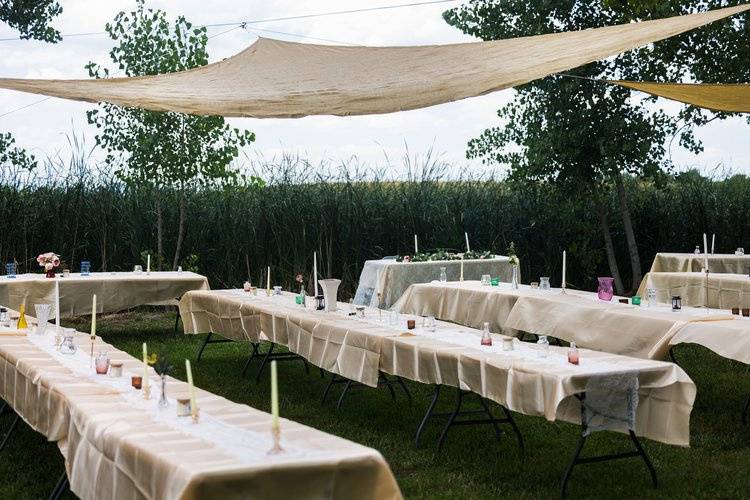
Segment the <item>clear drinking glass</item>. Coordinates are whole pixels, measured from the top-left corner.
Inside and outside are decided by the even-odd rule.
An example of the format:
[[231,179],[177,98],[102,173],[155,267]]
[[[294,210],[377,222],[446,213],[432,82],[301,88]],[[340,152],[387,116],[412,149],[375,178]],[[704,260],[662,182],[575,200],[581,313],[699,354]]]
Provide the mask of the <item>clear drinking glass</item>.
[[483,274],[481,277],[481,284],[487,286],[489,286],[491,283],[491,276],[488,274]]
[[440,273],[439,278],[440,282],[444,283],[448,281],[447,280],[446,267],[440,267]]
[[647,288],[646,294],[647,296],[647,301],[648,307],[654,307],[657,305],[656,296],[657,294],[656,289],[652,288]]
[[483,323],[483,328],[481,341],[481,345],[486,346],[492,346],[492,338],[490,334],[489,325],[488,321]]
[[550,278],[548,277],[540,277],[540,281],[539,286],[540,290],[547,291],[551,290],[550,289]]
[[52,306],[51,304],[35,304],[35,313],[37,321],[37,324],[35,332],[40,335],[44,334],[48,325],[48,321],[50,313]]
[[434,316],[426,316],[428,317],[424,318],[423,326],[427,331],[434,332],[436,329],[436,320]]
[[740,247],[739,246],[735,252],[735,254],[740,256],[744,255],[744,248]]
[[136,274],[140,274],[144,271],[143,270],[141,265],[134,265],[133,270],[134,273]]
[[547,358],[549,354],[549,349],[550,345],[548,339],[546,335],[540,335],[537,342],[538,348],[538,353],[540,358]]
[[81,273],[80,271],[81,276],[89,276],[90,274],[91,265],[90,261],[82,261],[80,266],[81,268]]
[[75,353],[77,349],[74,340],[75,333],[75,329],[71,328],[63,328],[62,335],[62,342],[59,349],[62,354],[67,354],[71,355]]

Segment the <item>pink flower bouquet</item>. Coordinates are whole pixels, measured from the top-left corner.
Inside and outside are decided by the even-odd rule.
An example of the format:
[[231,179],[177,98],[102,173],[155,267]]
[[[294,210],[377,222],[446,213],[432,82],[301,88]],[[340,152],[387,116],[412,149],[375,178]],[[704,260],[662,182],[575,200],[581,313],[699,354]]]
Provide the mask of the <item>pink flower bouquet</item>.
[[60,259],[58,255],[52,252],[48,252],[39,255],[36,260],[39,265],[44,269],[48,277],[55,277],[54,270],[60,265]]

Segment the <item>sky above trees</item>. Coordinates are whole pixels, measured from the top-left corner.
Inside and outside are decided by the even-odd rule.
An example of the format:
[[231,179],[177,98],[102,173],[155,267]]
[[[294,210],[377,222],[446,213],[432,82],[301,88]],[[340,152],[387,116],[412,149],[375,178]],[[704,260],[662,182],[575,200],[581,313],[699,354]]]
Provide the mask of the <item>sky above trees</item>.
[[[431,146],[447,160],[460,165],[470,165],[475,172],[487,172],[480,160],[465,160],[466,142],[479,135],[485,128],[499,124],[495,111],[511,99],[513,90],[425,109],[387,115],[356,117],[309,117],[297,120],[230,119],[229,123],[256,132],[256,142],[247,150],[250,157],[261,152],[267,159],[284,152],[298,153],[314,161],[345,159],[353,155],[370,164],[383,165],[385,155],[397,166],[407,143],[411,153],[423,153]],[[269,31],[283,32],[358,44],[383,45],[450,43],[474,40],[444,22],[441,15],[450,3],[373,12],[257,24],[246,30],[227,27],[209,28],[208,50],[211,61],[219,60],[240,51],[255,40],[257,35],[311,43],[315,41]],[[112,43],[106,35],[69,37],[54,45],[36,41],[1,41],[0,75],[13,77],[88,78],[85,64],[89,61],[106,59]],[[85,113],[92,105],[55,99],[48,100],[0,117],[0,129],[13,133],[19,145],[40,157],[67,149],[65,134],[74,129],[85,133],[88,144],[93,146],[95,130],[87,122]],[[195,24],[230,22],[350,9],[353,4],[344,0],[276,0],[272,2],[229,0],[159,0],[147,2],[149,6],[167,11],[170,16],[184,15]],[[740,118],[714,123],[697,131],[705,146],[705,152],[697,156],[673,145],[673,159],[679,168],[697,167],[709,171],[719,164],[734,171],[750,173],[750,154],[749,127]],[[62,34],[100,32],[119,10],[132,10],[135,1],[63,0],[63,12],[53,24]],[[39,96],[0,90],[0,115],[43,99]],[[18,32],[0,23],[0,39],[18,37]],[[369,1],[366,6],[402,4],[404,0]],[[660,106],[669,111],[677,111],[678,105],[660,101]]]

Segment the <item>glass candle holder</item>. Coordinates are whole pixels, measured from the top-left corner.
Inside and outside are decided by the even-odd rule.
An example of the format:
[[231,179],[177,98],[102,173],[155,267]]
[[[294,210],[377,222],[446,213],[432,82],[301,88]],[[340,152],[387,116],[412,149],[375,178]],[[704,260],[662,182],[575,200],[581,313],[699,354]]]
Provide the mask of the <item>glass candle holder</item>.
[[575,342],[571,342],[568,352],[568,362],[571,364],[578,365],[580,361],[580,355]]
[[540,358],[547,358],[549,354],[549,350],[550,346],[548,339],[546,335],[540,335],[537,342],[538,350],[538,354]]
[[672,311],[680,311],[681,309],[681,296],[673,296],[672,299]]
[[440,267],[439,281],[443,283],[447,282],[447,278],[446,267]]
[[533,289],[539,289],[539,283],[537,282],[530,282],[530,287]]
[[68,278],[70,275],[70,270],[68,269],[63,269],[62,273],[62,277],[64,278]]
[[483,324],[483,328],[481,340],[481,345],[484,346],[492,346],[492,339],[489,328],[489,324],[488,322],[484,322]]
[[509,337],[503,339],[503,351],[513,351],[514,349],[513,339]]
[[81,271],[81,273],[80,271],[81,276],[89,276],[90,274],[91,265],[90,261],[81,261],[80,267]]
[[273,289],[273,295],[282,295],[282,287],[280,286],[274,286]]
[[121,377],[123,372],[123,363],[121,362],[115,362],[111,361],[110,363],[110,367],[109,372],[110,377],[117,378]]
[[17,267],[15,262],[11,262],[6,264],[6,277],[9,278],[16,278]]
[[250,292],[252,286],[250,282],[246,281],[243,285],[243,290],[246,292]]
[[110,360],[106,353],[100,352],[95,359],[95,368],[97,374],[104,375],[108,373],[110,365]]
[[191,404],[189,398],[177,398],[177,416],[182,417],[191,416]]
[[637,305],[640,306],[641,304],[641,297],[636,295],[631,298],[631,302],[633,305]]
[[416,325],[416,321],[413,319],[408,319],[407,322],[407,327],[410,331],[411,330],[415,329]]
[[742,308],[742,316],[745,317],[750,317],[750,309],[748,308]]
[[142,274],[142,272],[143,270],[141,265],[134,265],[133,270],[134,273],[137,274]]
[[71,328],[63,328],[62,337],[62,341],[59,349],[62,354],[70,355],[74,354],[77,350],[74,339],[75,334],[75,330]]
[[131,386],[137,390],[141,390],[142,388],[142,376],[140,375],[135,375],[131,376]]
[[500,280],[499,278],[492,278],[491,281],[491,286],[499,286]]
[[613,282],[614,284],[614,278],[610,277],[598,277],[598,286],[597,295],[600,300],[607,301],[611,301],[614,295]]
[[480,280],[481,285],[488,286],[491,284],[492,279],[490,275],[489,274],[485,274],[481,276],[481,282]]
[[539,288],[544,291],[549,291],[551,287],[550,286],[550,278],[548,277],[540,277]]

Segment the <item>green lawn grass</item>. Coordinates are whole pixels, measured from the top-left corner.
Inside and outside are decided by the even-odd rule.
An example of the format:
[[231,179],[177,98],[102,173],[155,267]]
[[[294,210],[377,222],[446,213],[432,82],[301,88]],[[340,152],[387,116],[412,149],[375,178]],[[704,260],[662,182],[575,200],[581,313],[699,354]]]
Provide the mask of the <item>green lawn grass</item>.
[[[305,374],[301,361],[279,364],[282,416],[380,450],[387,460],[406,498],[557,498],[558,481],[579,437],[579,426],[548,422],[542,418],[515,415],[526,442],[527,453],[521,456],[511,435],[506,432],[499,446],[488,427],[452,428],[442,453],[435,453],[436,426],[425,432],[421,449],[414,448],[413,435],[432,394],[431,386],[407,382],[415,400],[410,406],[400,392],[395,405],[386,391],[367,388],[351,392],[340,411],[335,410],[335,396],[324,405],[319,401],[326,384],[313,366],[309,376]],[[569,497],[621,498],[626,497],[738,498],[750,496],[750,426],[741,426],[738,412],[750,391],[750,372],[746,365],[725,360],[698,346],[678,346],[676,353],[679,361],[699,387],[691,422],[692,448],[681,448],[644,440],[644,444],[657,469],[660,485],[653,490],[643,462],[634,459],[583,466],[575,470],[568,491]],[[23,424],[0,455],[0,497],[19,499],[47,498],[64,467],[57,447]],[[176,377],[185,379],[183,357],[193,359],[204,337],[173,334],[174,314],[145,308],[127,313],[100,317],[97,331],[110,343],[138,357],[143,340],[148,342],[152,352],[161,352],[174,361]],[[196,385],[225,397],[269,412],[270,391],[267,372],[258,385],[251,376],[243,378],[239,375],[249,351],[245,343],[208,345],[202,361],[194,364]],[[627,436],[600,432],[588,440],[586,452],[599,454],[631,449]],[[87,319],[68,323],[87,332]],[[6,429],[12,418],[7,415],[0,418],[0,429]],[[445,393],[443,407],[448,408],[452,393]]]

